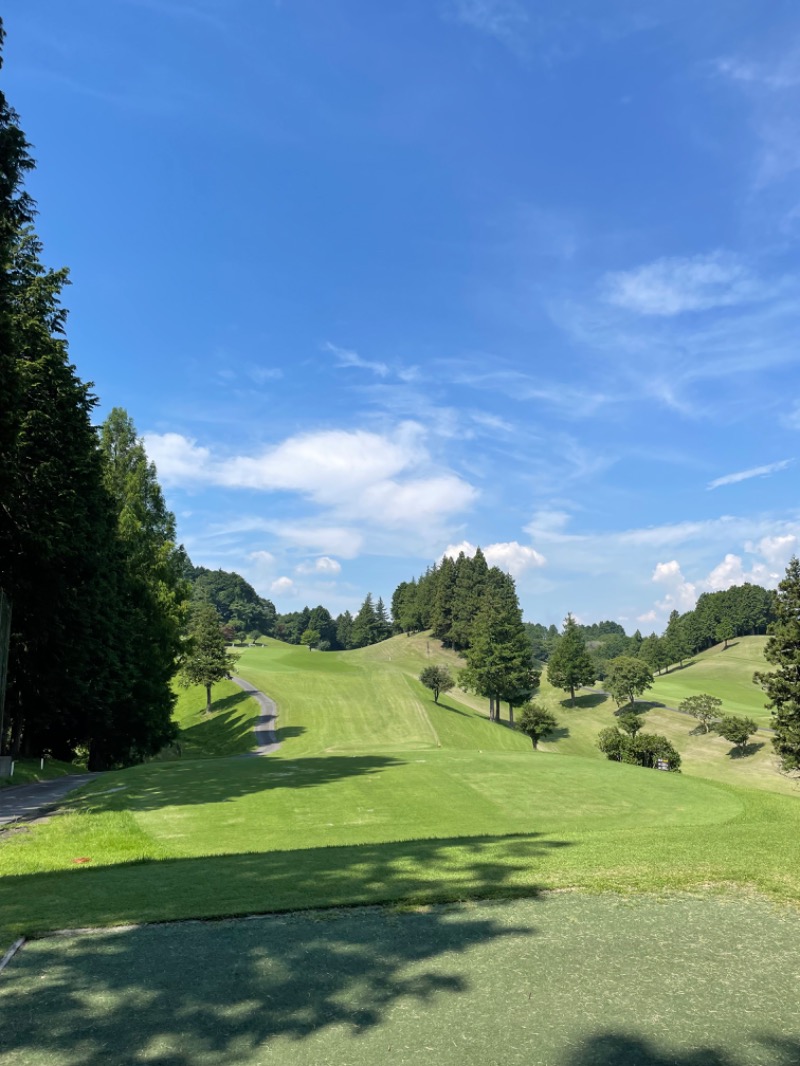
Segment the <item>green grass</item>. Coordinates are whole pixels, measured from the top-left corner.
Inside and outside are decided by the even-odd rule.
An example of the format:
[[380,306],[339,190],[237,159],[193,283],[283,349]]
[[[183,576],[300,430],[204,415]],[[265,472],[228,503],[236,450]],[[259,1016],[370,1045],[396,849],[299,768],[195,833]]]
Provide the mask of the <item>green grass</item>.
[[503,904],[476,904],[391,912],[373,908],[234,922],[153,927],[28,943],[0,980],[0,1010],[10,1022],[0,1029],[0,1051],[5,1066],[104,1066],[108,1063],[157,1062],[180,1066],[372,1066],[381,1062],[410,1066],[423,1062],[446,1066],[789,1066],[800,1060],[800,1010],[795,994],[800,925],[795,915],[757,900],[668,897],[656,900],[556,893]]
[[279,709],[278,738],[283,744],[279,756],[295,758],[308,755],[382,751],[400,752],[439,748],[525,752],[531,745],[523,736],[489,723],[483,714],[468,706],[463,697],[451,693],[442,697],[438,706],[416,677],[426,661],[464,664],[451,652],[443,652],[436,641],[430,641],[432,659],[425,656],[425,638],[399,637],[367,649],[346,653],[321,653],[267,639],[263,648],[244,649],[237,668],[242,675],[277,701]]
[[[212,714],[206,714],[206,689],[200,685],[176,689],[177,699],[174,718],[180,729],[179,741],[182,758],[208,758],[241,754],[252,751],[255,745],[253,727],[260,713],[257,703],[231,681],[223,681],[212,686]],[[178,759],[177,749],[165,749],[158,761]]]
[[[589,694],[567,709],[561,695],[544,682],[540,699],[557,706],[561,730],[544,751],[534,753],[527,740],[449,694],[438,707],[415,678],[422,663],[452,659],[426,638],[399,638],[356,653],[318,653],[273,642],[244,652],[238,670],[278,700],[280,753],[266,759],[198,757],[251,746],[248,706],[237,690],[219,693],[223,706],[207,720],[187,695],[180,714],[192,757],[152,764],[106,775],[65,805],[64,816],[6,836],[0,850],[0,904],[4,936],[71,926],[416,899],[425,901],[538,891],[539,887],[632,890],[688,889],[703,885],[749,885],[780,899],[800,901],[800,808],[795,797],[732,787],[765,776],[764,751],[746,759],[730,759],[725,742],[690,736],[693,721],[657,708],[646,715],[655,729],[681,736],[687,773],[662,774],[607,762],[594,747],[597,730],[615,719],[609,702]],[[770,770],[778,791],[795,786]]]
[[0,788],[34,783],[59,778],[68,775],[86,773],[85,767],[53,759],[46,759],[42,769],[40,759],[20,759],[15,761],[15,765],[13,778],[0,778]]
[[771,714],[766,708],[766,699],[763,690],[752,682],[753,674],[756,670],[770,669],[763,654],[767,638],[763,636],[736,637],[725,650],[722,643],[688,661],[686,666],[671,669],[669,673],[656,676],[654,684],[645,697],[675,707],[688,696],[706,692],[723,699],[723,713],[752,717],[759,725],[769,727]]

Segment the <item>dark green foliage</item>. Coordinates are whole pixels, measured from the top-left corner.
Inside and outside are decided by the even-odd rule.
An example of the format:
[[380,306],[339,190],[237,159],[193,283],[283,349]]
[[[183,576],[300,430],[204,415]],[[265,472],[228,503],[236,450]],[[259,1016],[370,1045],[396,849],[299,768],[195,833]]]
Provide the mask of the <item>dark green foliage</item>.
[[206,690],[207,700],[206,711],[210,713],[212,705],[211,691],[213,685],[229,676],[238,659],[238,655],[229,652],[226,647],[219,614],[210,603],[199,601],[191,605],[187,633],[187,638],[179,675],[180,683],[186,687],[197,684],[203,685]]
[[306,646],[311,650],[319,645],[321,639],[319,631],[312,628],[308,628],[302,633],[300,640],[300,644]]
[[619,716],[618,721],[622,730],[630,736],[635,736],[644,728],[644,719],[638,714],[632,712],[628,712]]
[[486,590],[482,604],[474,623],[470,646],[466,653],[467,666],[462,674],[462,683],[489,700],[490,719],[500,719],[500,700],[508,702],[511,720],[513,721],[513,707],[526,701],[538,685],[540,675],[532,666],[530,647],[522,621],[513,578],[496,568],[491,568],[487,574]]
[[202,567],[189,567],[192,585],[192,599],[210,602],[216,609],[224,624],[236,620],[244,631],[256,631],[266,636],[273,635],[276,619],[276,611],[272,602],[259,596],[253,587],[237,573],[220,570],[212,571]]
[[714,730],[725,739],[738,746],[743,754],[751,737],[757,732],[758,726],[756,722],[749,718],[731,715],[725,715],[715,723]]
[[719,718],[723,700],[712,695],[703,693],[688,697],[680,703],[679,710],[699,720],[703,725],[706,733],[709,732],[710,724]]
[[546,708],[534,703],[526,702],[521,707],[516,726],[519,731],[527,735],[531,740],[533,748],[536,749],[540,740],[556,729],[558,724],[556,718]]
[[641,659],[626,656],[622,656],[612,661],[609,665],[607,674],[604,684],[607,690],[615,700],[618,706],[628,701],[632,707],[637,697],[652,686],[653,680],[652,672],[648,664]]
[[597,743],[599,748],[610,760],[628,763],[654,769],[659,767],[659,762],[665,763],[668,770],[678,773],[682,758],[666,737],[656,734],[637,733],[631,736],[615,727],[608,727],[598,734]]
[[651,670],[659,673],[670,664],[670,655],[666,640],[653,633],[644,640],[639,648],[638,657],[648,664]]
[[596,677],[596,669],[591,657],[586,648],[586,642],[582,632],[570,613],[565,620],[561,638],[551,654],[547,665],[549,682],[556,687],[570,693],[571,699],[574,705],[575,689],[582,686],[592,684]]
[[725,618],[715,627],[715,636],[718,641],[724,641],[724,648],[727,648],[729,640],[733,639],[736,635],[733,624],[729,618]]
[[180,622],[181,572],[186,562],[174,545],[174,529],[145,458],[145,481],[110,464],[90,421],[96,400],[69,361],[64,333],[66,313],[60,303],[67,271],[49,271],[41,264],[41,246],[30,226],[33,206],[21,187],[24,173],[33,166],[15,116],[0,93],[0,476],[0,584],[13,603],[6,724],[13,753],[48,753],[69,760],[80,746],[88,749],[92,770],[142,760],[172,736],[170,683]]
[[376,643],[381,639],[380,632],[380,627],[373,602],[371,593],[368,593],[359,610],[353,622],[352,635],[352,645],[356,648],[369,646]]
[[783,580],[779,583],[776,601],[776,619],[770,629],[770,635],[765,647],[765,659],[778,668],[772,672],[763,671],[755,674],[754,679],[766,692],[772,712],[772,722],[776,735],[773,741],[774,748],[785,771],[800,769],[800,561],[795,557],[790,562]]
[[342,649],[349,650],[353,648],[353,618],[349,611],[345,611],[336,618],[336,646]]
[[455,682],[447,667],[441,666],[431,665],[424,668],[420,674],[419,679],[423,685],[432,691],[434,695],[434,702],[438,704],[438,700],[440,693],[449,691],[455,686]]

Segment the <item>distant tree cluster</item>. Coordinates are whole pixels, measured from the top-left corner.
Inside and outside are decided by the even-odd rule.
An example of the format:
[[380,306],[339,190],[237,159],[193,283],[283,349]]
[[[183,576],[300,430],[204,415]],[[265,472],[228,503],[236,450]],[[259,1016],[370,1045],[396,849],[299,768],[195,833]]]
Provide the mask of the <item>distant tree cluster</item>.
[[[356,615],[346,611],[334,618],[326,608],[321,605],[313,608],[305,607],[300,611],[277,615],[274,632],[276,638],[292,644],[304,644],[322,651],[337,650],[350,650],[378,643],[390,637],[394,630],[382,598],[375,601],[369,592]],[[309,632],[317,635],[316,641],[304,636]]]
[[489,567],[479,547],[472,558],[461,552],[456,559],[446,556],[417,579],[399,584],[391,598],[395,631],[409,634],[428,629],[442,644],[463,654],[467,664],[460,676],[460,683],[488,700],[490,719],[499,720],[502,701],[508,704],[509,718],[513,723],[513,709],[528,700],[539,684],[540,672],[535,666],[524,624],[513,578],[496,567]]
[[632,732],[630,728],[622,730],[613,725],[600,732],[597,741],[598,747],[611,760],[656,769],[661,765],[670,771],[679,771],[681,763],[681,756],[664,735],[643,733],[638,728]]
[[209,602],[218,613],[221,623],[225,628],[225,635],[231,643],[255,642],[261,637],[274,635],[276,624],[276,609],[271,601],[259,596],[253,587],[237,573],[192,566],[188,563],[185,572],[192,585],[192,603]]

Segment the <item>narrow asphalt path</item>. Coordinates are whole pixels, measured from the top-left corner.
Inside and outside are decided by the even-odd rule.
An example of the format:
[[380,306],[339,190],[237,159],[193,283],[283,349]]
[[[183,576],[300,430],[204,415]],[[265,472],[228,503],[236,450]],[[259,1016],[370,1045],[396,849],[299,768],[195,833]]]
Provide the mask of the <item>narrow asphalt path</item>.
[[30,819],[56,806],[70,792],[96,778],[99,774],[93,773],[70,775],[55,779],[21,786],[13,786],[0,790],[0,827],[19,821]]
[[231,680],[256,700],[262,712],[254,726],[254,730],[256,741],[256,750],[250,754],[258,756],[271,754],[279,749],[280,743],[277,739],[275,728],[278,715],[277,707],[274,701],[247,681],[237,676],[232,676]]

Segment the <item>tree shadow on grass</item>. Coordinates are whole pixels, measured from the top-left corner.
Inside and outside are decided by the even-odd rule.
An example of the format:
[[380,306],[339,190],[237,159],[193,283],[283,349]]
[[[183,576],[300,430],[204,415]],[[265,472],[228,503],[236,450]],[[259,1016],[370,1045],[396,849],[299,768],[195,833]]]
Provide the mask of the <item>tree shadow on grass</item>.
[[569,738],[570,734],[570,729],[566,726],[558,726],[550,731],[546,736],[542,738],[543,742],[556,742],[560,740]]
[[446,703],[440,699],[437,706],[462,716],[465,717],[471,717],[471,715],[467,712],[450,704]]
[[247,795],[279,788],[306,789],[345,778],[372,775],[403,764],[403,760],[388,756],[340,756],[332,755],[297,759],[243,758],[236,756],[214,759],[188,759],[162,764],[151,764],[120,773],[120,781],[126,788],[108,795],[108,774],[94,791],[107,793],[95,797],[92,791],[84,792],[75,802],[83,811],[131,810],[135,812],[178,806],[226,802]]
[[573,704],[569,697],[560,701],[560,706],[566,710],[591,709],[603,705],[609,698],[607,693],[588,693],[583,695],[577,695]]
[[742,748],[736,745],[727,753],[729,758],[734,759],[740,759],[752,756],[765,747],[765,742],[749,743]]
[[[737,1055],[734,1059],[725,1051],[711,1047],[696,1048],[685,1052],[660,1050],[647,1040],[627,1034],[608,1032],[590,1037],[572,1054],[560,1062],[557,1066],[739,1066],[744,1060]],[[787,1039],[777,1039],[767,1035],[755,1038],[762,1048],[770,1048],[775,1054],[768,1060],[759,1057],[758,1062],[769,1061],[772,1066],[795,1066],[800,1060],[800,1043]]]
[[275,730],[276,740],[279,743],[298,737],[307,731],[305,726],[284,726]]
[[[86,1066],[138,1061],[144,1048],[154,1052],[147,1060],[171,1066],[262,1062],[271,1042],[281,1037],[297,1042],[335,1027],[359,1036],[379,1024],[393,1007],[422,1013],[445,995],[457,995],[470,987],[460,956],[475,946],[536,933],[531,926],[455,906],[403,913],[377,908],[295,914],[251,921],[152,926],[65,940],[55,938],[28,945],[15,959],[0,988],[0,1010],[15,1022],[0,1029],[0,1047],[9,1066],[36,1052],[49,1061],[79,1061]],[[41,926],[43,908],[30,905],[34,896],[50,907],[49,923],[72,924],[147,920],[171,915],[177,904],[198,915],[318,904],[323,897],[333,904],[403,900],[425,903],[484,895],[540,895],[536,885],[514,883],[546,849],[565,845],[534,836],[504,838],[480,837],[180,860],[3,879],[0,889],[19,927],[35,910]]]

